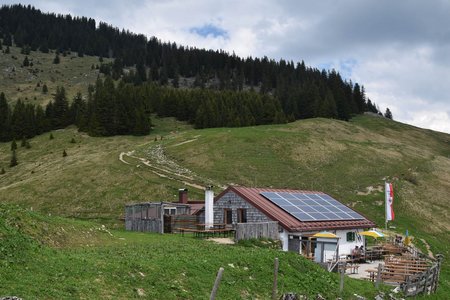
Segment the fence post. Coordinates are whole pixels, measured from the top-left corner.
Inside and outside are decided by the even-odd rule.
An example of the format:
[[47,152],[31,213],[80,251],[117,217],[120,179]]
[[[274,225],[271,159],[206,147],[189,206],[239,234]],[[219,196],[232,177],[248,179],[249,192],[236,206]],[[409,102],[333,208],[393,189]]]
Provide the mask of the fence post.
[[[424,284],[423,289],[423,294],[426,295],[427,293],[428,282],[430,278],[430,269],[427,269],[425,276]],[[431,292],[431,285],[430,287],[430,294]],[[432,282],[431,283],[432,285]]]
[[274,265],[274,274],[273,285],[272,296],[272,300],[276,300],[277,296],[277,292],[278,278],[279,260],[278,258],[275,258]]
[[375,286],[378,290],[379,286],[381,279],[382,264],[380,263],[379,262],[377,273],[377,277]]
[[342,264],[341,264],[338,266],[340,275],[340,280],[339,293],[342,293],[344,288],[344,280],[346,264],[345,262]]
[[437,261],[437,268],[436,270],[437,274],[435,278],[434,291],[432,292],[435,292],[438,287],[440,275],[441,264],[442,262],[443,256],[442,254],[438,254],[436,255]]
[[220,267],[217,275],[216,278],[213,288],[210,295],[210,300],[214,300],[215,299],[218,288],[219,285],[222,277],[222,274],[224,270],[222,267]]

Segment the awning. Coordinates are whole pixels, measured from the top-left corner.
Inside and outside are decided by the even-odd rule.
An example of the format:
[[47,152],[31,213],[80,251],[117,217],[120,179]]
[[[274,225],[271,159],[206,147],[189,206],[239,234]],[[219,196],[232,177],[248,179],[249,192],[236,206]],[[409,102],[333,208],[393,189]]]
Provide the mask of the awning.
[[312,235],[312,237],[325,238],[334,238],[338,239],[339,237],[336,235],[330,232],[322,231],[324,232],[320,232]]
[[370,236],[376,238],[380,238],[384,237],[384,234],[375,230],[368,230],[370,231],[365,231],[357,233],[360,235],[366,236]]

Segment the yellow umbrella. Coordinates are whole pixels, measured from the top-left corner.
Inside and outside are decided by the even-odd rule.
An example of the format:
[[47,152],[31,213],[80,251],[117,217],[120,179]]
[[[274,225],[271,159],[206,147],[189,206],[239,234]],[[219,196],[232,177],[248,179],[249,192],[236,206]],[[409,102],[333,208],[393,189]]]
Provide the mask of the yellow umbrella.
[[322,231],[324,232],[315,233],[317,234],[312,235],[312,237],[329,238],[339,238],[338,236],[330,232]]
[[368,230],[370,231],[365,231],[357,233],[360,235],[366,236],[370,236],[376,238],[384,237],[384,234],[380,232],[373,230]]

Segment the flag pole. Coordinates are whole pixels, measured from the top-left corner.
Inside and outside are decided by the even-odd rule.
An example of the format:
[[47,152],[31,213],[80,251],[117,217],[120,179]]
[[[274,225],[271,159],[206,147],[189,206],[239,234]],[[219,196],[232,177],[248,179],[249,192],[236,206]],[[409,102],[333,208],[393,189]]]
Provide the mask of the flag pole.
[[386,181],[384,182],[385,186],[385,194],[384,196],[385,200],[384,198],[385,206],[385,230],[389,229],[388,228],[387,211],[387,206],[388,204],[386,199],[387,195],[387,183]]

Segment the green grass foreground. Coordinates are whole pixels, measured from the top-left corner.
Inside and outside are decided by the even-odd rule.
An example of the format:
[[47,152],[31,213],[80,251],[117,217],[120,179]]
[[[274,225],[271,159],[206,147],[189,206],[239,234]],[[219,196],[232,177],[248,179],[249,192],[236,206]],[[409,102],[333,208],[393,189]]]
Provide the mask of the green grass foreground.
[[[328,300],[338,297],[339,279],[337,274],[329,273],[298,255],[265,248],[221,245],[187,236],[150,234],[120,231],[108,231],[95,223],[45,216],[11,205],[0,205],[0,237],[1,241],[0,254],[0,296],[13,295],[28,299],[127,299],[140,297],[150,299],[208,299],[217,271],[221,266],[225,269],[216,299],[269,299],[271,294],[274,258],[278,257],[280,261],[279,282],[279,292],[295,292],[308,295],[323,294]],[[376,293],[371,283],[346,278],[344,295],[347,300],[355,293],[371,296]]]

